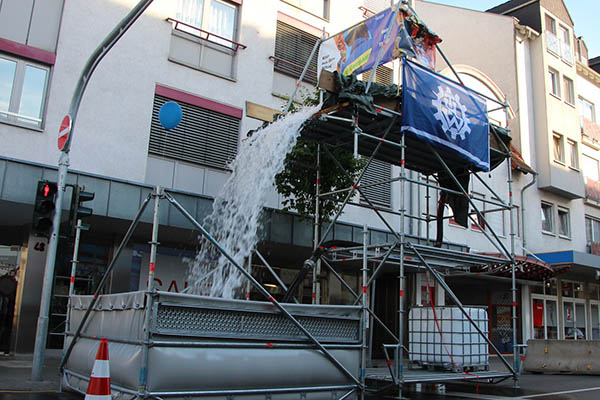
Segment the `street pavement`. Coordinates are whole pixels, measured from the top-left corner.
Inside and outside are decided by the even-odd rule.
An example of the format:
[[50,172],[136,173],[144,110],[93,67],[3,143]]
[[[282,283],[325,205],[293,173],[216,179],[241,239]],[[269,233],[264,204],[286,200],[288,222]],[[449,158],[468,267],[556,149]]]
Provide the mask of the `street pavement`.
[[[512,378],[498,384],[478,384],[463,382],[454,383],[421,385],[406,388],[403,392],[403,398],[413,400],[443,400],[476,399],[501,400],[506,399],[555,400],[600,400],[600,376],[572,375],[524,374],[519,381],[520,388],[514,390]],[[60,350],[47,350],[43,373],[43,380],[39,382],[31,382],[32,355],[0,356],[0,400],[81,400],[83,396],[71,393],[58,393],[60,382],[59,367],[61,354]],[[491,356],[491,368],[497,370],[501,370],[498,360]],[[380,395],[368,396],[369,400],[392,398]]]

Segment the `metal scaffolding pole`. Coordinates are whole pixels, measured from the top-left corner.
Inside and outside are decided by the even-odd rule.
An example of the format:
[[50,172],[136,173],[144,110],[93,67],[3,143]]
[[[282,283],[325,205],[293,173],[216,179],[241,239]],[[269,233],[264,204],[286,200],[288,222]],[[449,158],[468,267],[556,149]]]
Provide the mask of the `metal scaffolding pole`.
[[334,365],[345,375],[349,378],[362,390],[362,383],[337,360],[333,354],[329,351],[280,303],[250,274],[241,266],[237,262],[204,227],[181,206],[169,193],[165,193],[166,199],[186,218],[196,227],[209,242],[213,244],[224,257],[243,275],[252,282],[253,286],[269,301],[291,322],[313,343],[317,346],[320,351],[328,358],[330,362]]
[[[401,214],[400,221],[400,258],[399,281],[399,294],[398,299],[399,303],[398,322],[398,343],[395,349],[396,376],[401,383],[403,379],[403,351],[404,315],[404,288],[405,280],[404,273],[405,230],[404,228],[405,220],[404,216],[406,207],[405,200],[405,182],[401,179],[400,194],[400,210]],[[401,139],[401,170],[400,175],[403,180],[406,177],[405,162],[405,134],[403,131]],[[400,400],[402,397],[402,383],[398,387],[398,393]]]
[[433,269],[416,248],[410,243],[405,244],[412,249],[421,262],[438,283],[452,299],[459,308],[465,317],[483,338],[497,355],[512,374],[515,374],[515,371],[493,343],[472,319],[466,311],[458,298],[434,268]]
[[153,193],[149,193],[143,202],[138,212],[134,218],[113,257],[94,293],[93,298],[84,315],[77,329],[62,358],[59,369],[63,370],[77,340],[82,332],[83,328],[89,317],[91,312],[96,305],[101,291],[108,280],[108,277],[112,271],[116,263],[116,261],[135,230],[144,211],[151,198],[156,194]]
[[364,400],[365,389],[364,391],[366,377],[367,337],[366,332],[368,328],[368,324],[369,316],[367,311],[368,307],[367,290],[367,270],[368,272],[367,263],[368,263],[367,256],[368,236],[369,232],[366,223],[363,227],[363,249],[362,272],[362,325],[363,329],[361,355],[361,382],[363,386],[363,390],[361,390],[361,399]]
[[142,393],[146,392],[148,372],[149,343],[151,338],[150,328],[153,309],[153,297],[154,281],[156,266],[156,262],[158,245],[159,213],[160,201],[163,196],[163,191],[160,186],[156,186],[153,197],[154,197],[153,223],[152,226],[152,237],[150,243],[150,256],[148,268],[148,275],[147,290],[145,294],[146,298],[146,307],[144,311],[144,330],[143,334],[145,339],[142,348],[141,366],[140,370],[138,391]]
[[[316,251],[320,241],[319,235],[320,229],[320,187],[321,165],[321,146],[320,142],[317,146],[316,170],[315,195],[315,206],[313,242],[313,251]],[[320,287],[319,278],[321,271],[321,262],[320,258],[316,261],[316,265],[313,271],[312,298],[312,304],[320,304]]]

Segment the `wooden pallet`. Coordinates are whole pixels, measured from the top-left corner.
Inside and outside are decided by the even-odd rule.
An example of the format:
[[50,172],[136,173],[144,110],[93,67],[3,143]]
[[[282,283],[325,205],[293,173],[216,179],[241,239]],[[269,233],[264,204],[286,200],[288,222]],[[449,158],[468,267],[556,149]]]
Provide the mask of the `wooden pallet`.
[[429,371],[450,371],[459,373],[472,372],[485,371],[489,371],[489,364],[469,365],[456,365],[449,362],[432,362],[416,361],[412,360],[414,361],[409,361],[409,369],[425,369]]

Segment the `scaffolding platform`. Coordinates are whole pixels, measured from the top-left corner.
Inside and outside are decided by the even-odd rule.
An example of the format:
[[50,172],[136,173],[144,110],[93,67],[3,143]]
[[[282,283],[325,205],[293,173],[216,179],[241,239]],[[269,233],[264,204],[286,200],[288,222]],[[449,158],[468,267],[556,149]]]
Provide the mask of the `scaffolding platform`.
[[[504,260],[496,256],[485,255],[446,248],[435,247],[430,245],[416,244],[412,244],[404,247],[404,265],[408,267],[412,267],[420,269],[424,268],[421,260],[418,256],[419,253],[430,266],[440,268],[449,268],[468,271],[473,267],[482,268],[482,266],[496,266],[503,263],[510,264],[511,260],[507,259]],[[368,246],[367,257],[369,261],[381,261],[388,249],[395,245],[395,247],[384,262],[392,265],[400,263],[400,244],[390,243],[385,243]],[[363,246],[331,249],[328,260],[332,262],[343,262],[362,261],[363,257]]]
[[[374,155],[375,159],[394,165],[401,165],[400,151],[403,133],[405,133],[405,168],[427,175],[446,171],[428,145],[409,131],[401,131],[402,120],[400,111],[401,107],[400,99],[379,98],[375,97],[372,104],[374,112],[368,110],[361,106],[361,102],[351,101],[342,102],[326,108],[317,113],[304,124],[301,133],[302,137],[320,142],[333,147],[342,147],[352,150],[355,146],[355,140],[359,141],[356,147],[359,154],[366,157],[371,156],[379,143],[384,143]],[[494,168],[507,158],[506,148],[510,142],[511,138],[507,130],[495,125],[490,124],[490,168]],[[457,154],[440,147],[435,148],[449,168],[454,171],[461,171],[466,169],[465,160]]]
[[[512,377],[512,373],[507,372],[495,371],[460,372],[440,371],[431,371],[420,369],[403,369],[401,384],[425,383],[430,382],[430,383],[454,381],[463,381],[467,380],[474,381],[483,381],[487,382],[506,379]],[[366,373],[366,380],[369,385],[382,385],[393,384],[394,380],[388,368],[367,368]]]

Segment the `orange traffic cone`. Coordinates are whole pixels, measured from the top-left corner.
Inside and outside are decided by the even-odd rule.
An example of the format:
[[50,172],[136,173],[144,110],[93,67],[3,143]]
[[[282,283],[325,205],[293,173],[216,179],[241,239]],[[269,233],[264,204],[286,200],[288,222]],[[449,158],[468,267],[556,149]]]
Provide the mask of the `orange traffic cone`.
[[107,339],[103,338],[100,343],[87,390],[86,393],[85,400],[111,400],[110,375],[109,366],[108,343]]

